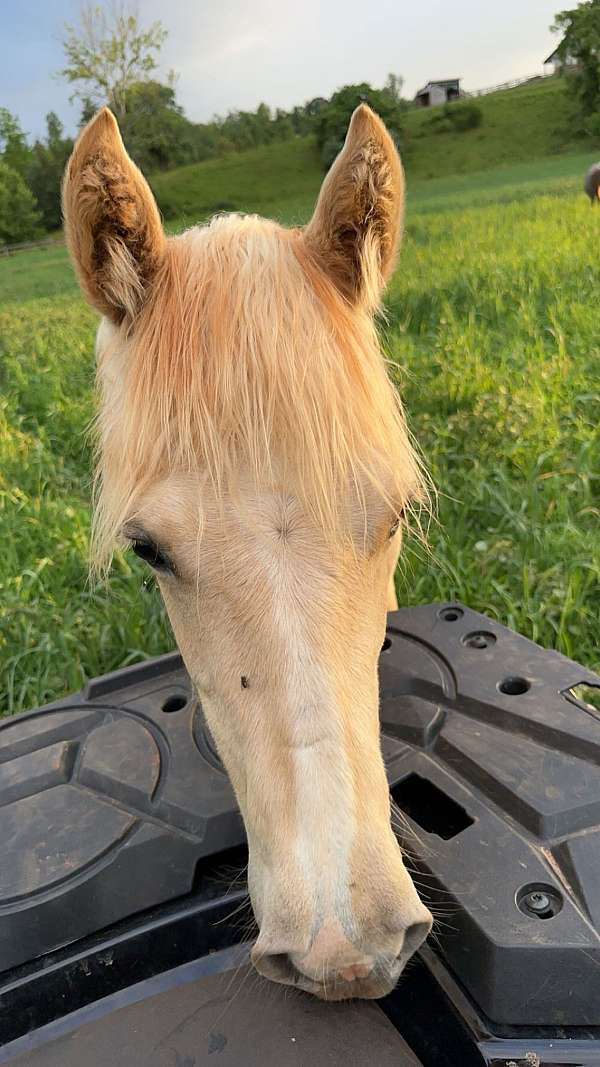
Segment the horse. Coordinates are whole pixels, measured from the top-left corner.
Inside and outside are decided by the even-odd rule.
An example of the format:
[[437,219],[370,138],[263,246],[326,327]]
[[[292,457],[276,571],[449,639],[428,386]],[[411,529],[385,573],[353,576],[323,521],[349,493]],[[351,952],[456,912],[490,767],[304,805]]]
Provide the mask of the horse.
[[378,709],[378,657],[385,634],[386,610],[397,606],[393,577],[408,517],[426,497],[428,482],[379,344],[375,321],[383,289],[394,267],[403,221],[404,176],[397,150],[383,122],[364,104],[352,116],[343,148],[323,181],[312,218],[304,228],[289,228],[254,215],[220,215],[177,236],[165,236],[151,188],[126,152],[113,114],[105,107],[82,129],[66,169],[62,191],[66,239],[83,294],[101,316],[96,339],[98,456],[92,543],[96,567],[107,568],[115,545],[128,546],[154,570],[178,645],[240,806],[248,839],[248,888],[258,932],[249,957],[260,975],[329,1000],[381,997],[393,988],[406,963],[430,933],[432,916],[417,894],[391,823],[391,804],[380,744]]
[[584,190],[589,197],[592,208],[596,201],[600,199],[600,162],[592,165],[585,176],[584,183]]

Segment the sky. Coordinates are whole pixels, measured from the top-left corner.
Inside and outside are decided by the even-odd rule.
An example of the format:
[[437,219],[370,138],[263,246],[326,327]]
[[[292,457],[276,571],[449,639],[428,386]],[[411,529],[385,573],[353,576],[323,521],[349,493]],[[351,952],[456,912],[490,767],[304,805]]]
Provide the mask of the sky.
[[[405,77],[404,95],[411,96],[430,79],[460,77],[465,90],[474,90],[542,71],[543,61],[559,40],[548,30],[556,11],[565,7],[565,0],[379,0],[253,0],[138,0],[137,9],[143,24],[160,18],[169,35],[161,56],[161,69],[178,73],[177,96],[189,118],[200,122],[233,109],[253,109],[261,102],[286,109],[317,96],[328,96],[343,84],[366,81],[379,88],[390,71]],[[73,89],[54,76],[63,64],[61,37],[65,21],[77,22],[80,0],[0,0],[0,105],[17,114],[25,131],[33,138],[44,131],[44,115],[55,109],[70,134],[76,129],[80,109],[68,101]]]

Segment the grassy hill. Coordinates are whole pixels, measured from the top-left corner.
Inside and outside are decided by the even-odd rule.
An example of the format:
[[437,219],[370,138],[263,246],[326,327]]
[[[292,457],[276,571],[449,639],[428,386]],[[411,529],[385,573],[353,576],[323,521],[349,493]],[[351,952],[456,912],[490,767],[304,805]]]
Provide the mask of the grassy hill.
[[306,218],[317,194],[323,174],[315,143],[313,138],[297,138],[287,142],[279,142],[198,164],[193,164],[155,176],[150,181],[165,218],[179,219],[181,224],[189,225],[218,211],[254,212],[293,224]]
[[[412,110],[405,115],[403,159],[410,189],[419,192],[427,178],[444,180],[450,175],[465,175],[492,168],[528,163],[533,184],[536,180],[539,160],[560,159],[567,154],[578,153],[583,167],[600,153],[600,145],[580,132],[564,79],[556,78],[536,81],[516,88],[476,99],[484,117],[480,127],[463,132],[436,132],[435,119],[441,108]],[[314,138],[298,138],[288,142],[280,142],[154,176],[151,182],[165,218],[178,220],[178,225],[190,225],[220,210],[254,211],[289,223],[304,222],[313,204],[323,173]],[[552,176],[569,176],[575,173],[571,164],[559,162]],[[505,173],[496,181],[506,185]]]
[[435,133],[435,117],[440,115],[441,108],[415,110],[407,113],[405,123],[405,165],[409,174],[419,178],[437,177],[441,174],[458,174],[585,149],[600,151],[600,145],[581,132],[581,121],[578,117],[564,78],[555,77],[531,82],[518,87],[478,98],[474,101],[483,113],[481,127],[463,132]]

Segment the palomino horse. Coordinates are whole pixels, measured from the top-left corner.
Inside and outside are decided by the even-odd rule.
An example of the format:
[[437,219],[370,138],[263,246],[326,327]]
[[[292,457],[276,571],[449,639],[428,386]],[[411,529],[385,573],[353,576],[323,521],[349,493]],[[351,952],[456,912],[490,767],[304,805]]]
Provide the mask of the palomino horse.
[[99,480],[95,527],[96,555],[106,563],[114,542],[128,543],[154,569],[178,643],[243,812],[249,845],[249,890],[259,932],[251,957],[260,974],[329,999],[384,996],[430,930],[431,917],[415,891],[390,824],[390,801],[379,740],[377,667],[406,511],[424,490],[398,399],[387,376],[372,317],[393,267],[403,219],[403,175],[397,152],[382,122],[364,105],[353,114],[344,148],[325,180],[308,227],[291,230],[255,216],[226,216],[166,239],[150,188],[126,153],[111,111],[103,109],[81,133],[68,166],[63,191],[67,239],[82,290],[102,316],[97,341],[99,388]]

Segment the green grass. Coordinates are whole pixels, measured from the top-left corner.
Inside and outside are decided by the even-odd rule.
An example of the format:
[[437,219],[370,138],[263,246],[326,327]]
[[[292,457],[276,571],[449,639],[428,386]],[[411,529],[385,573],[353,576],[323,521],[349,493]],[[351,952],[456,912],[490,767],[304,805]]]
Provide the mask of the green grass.
[[596,296],[600,275],[596,252],[600,222],[580,193],[567,193],[460,210],[455,207],[412,217],[400,266],[388,293],[387,350],[396,364],[412,428],[430,464],[440,495],[439,524],[431,528],[432,560],[420,556],[413,561],[410,581],[399,582],[400,597],[411,603],[455,596],[548,646],[594,667],[600,666],[598,608],[600,592],[600,313]]
[[64,294],[75,295],[78,291],[77,283],[64,245],[57,244],[57,247],[34,249],[18,253],[9,257],[0,256],[0,304],[5,305],[14,302],[36,302],[44,298],[58,297]]
[[[459,598],[546,645],[557,648],[592,667],[600,667],[598,609],[600,602],[600,310],[599,212],[592,213],[580,189],[584,155],[507,166],[462,177],[409,182],[407,230],[401,261],[388,293],[384,345],[395,364],[410,421],[440,491],[438,518],[430,529],[431,555],[411,544],[397,579],[402,604]],[[0,708],[15,712],[79,687],[86,678],[172,647],[172,642],[157,593],[137,560],[119,556],[109,587],[93,590],[87,582],[91,456],[86,431],[93,413],[92,358],[95,319],[79,297],[63,250],[52,249],[0,259],[0,518]],[[304,184],[271,176],[249,186],[242,206],[296,221],[307,216],[318,182],[313,169]],[[244,162],[239,156],[220,185],[224,191],[244,181]]]
[[446,176],[427,180],[416,179],[409,173],[407,177],[407,197],[410,216],[415,214],[506,203],[510,204],[543,196],[555,196],[562,197],[568,194],[580,195],[583,185],[583,176],[594,159],[593,153],[587,152],[500,166],[491,170],[476,171],[463,175]]

